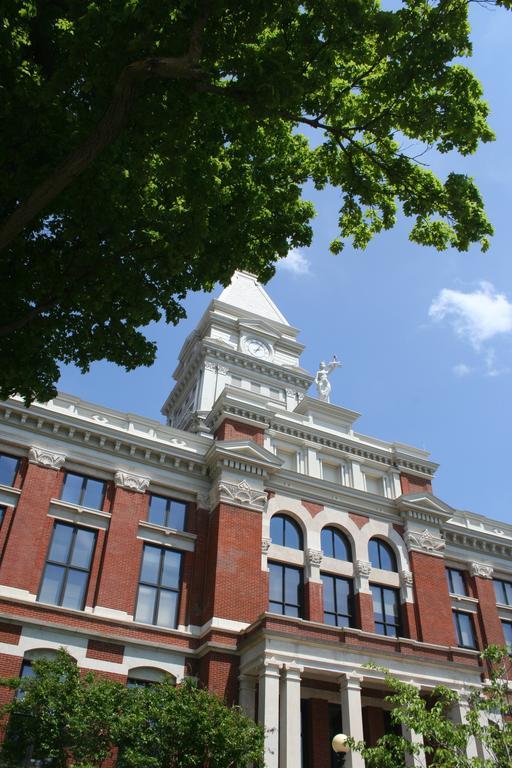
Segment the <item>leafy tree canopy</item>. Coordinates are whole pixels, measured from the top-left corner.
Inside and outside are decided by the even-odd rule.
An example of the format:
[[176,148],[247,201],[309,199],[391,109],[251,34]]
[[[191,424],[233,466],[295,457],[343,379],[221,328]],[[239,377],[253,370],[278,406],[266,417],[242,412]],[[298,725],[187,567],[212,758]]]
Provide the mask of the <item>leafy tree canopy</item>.
[[129,689],[117,682],[80,671],[71,656],[61,649],[55,659],[34,661],[35,676],[30,678],[2,679],[0,683],[20,691],[19,695],[3,709],[10,717],[0,754],[0,764],[5,768],[18,766],[28,759],[37,760],[49,768],[100,768],[109,757],[114,757],[117,768],[246,768],[250,765],[259,768],[263,767],[263,733],[261,728],[242,714],[239,708],[229,708],[215,696],[187,681],[175,687],[170,680],[147,688]]
[[[485,688],[469,691],[464,704],[466,713],[463,723],[459,718],[451,716],[450,710],[459,705],[461,694],[440,685],[436,687],[428,698],[421,695],[416,687],[399,681],[387,672],[386,679],[391,692],[387,699],[392,704],[391,719],[396,731],[400,732],[402,725],[423,737],[424,747],[416,741],[412,742],[396,733],[389,733],[380,738],[376,746],[371,748],[349,739],[351,746],[362,753],[367,768],[394,768],[404,764],[404,755],[408,756],[408,764],[434,768],[512,768],[512,726],[511,713],[512,701],[508,680],[512,675],[512,669],[507,650],[492,645],[483,654],[485,665],[490,673],[489,681]],[[478,756],[468,756],[467,746],[471,743],[477,747]]]
[[330,247],[337,253],[347,240],[362,249],[377,232],[393,226],[399,205],[412,221],[411,239],[422,244],[466,250],[475,242],[485,250],[492,230],[473,179],[451,172],[443,182],[404,147],[416,145],[467,154],[493,138],[479,81],[460,61],[471,54],[467,0],[405,0],[398,10],[383,10],[377,0],[110,0],[5,0],[0,28],[0,183],[1,215],[0,332],[1,344],[0,397],[19,392],[27,401],[52,397],[60,362],[74,362],[85,372],[93,361],[106,358],[129,369],[153,362],[156,347],[137,330],[162,316],[174,324],[184,315],[182,300],[188,290],[211,289],[217,280],[226,284],[235,268],[248,269],[265,281],[273,274],[273,263],[292,247],[310,244],[313,206],[301,197],[303,185],[309,178],[319,189],[332,184],[340,193],[339,236]]

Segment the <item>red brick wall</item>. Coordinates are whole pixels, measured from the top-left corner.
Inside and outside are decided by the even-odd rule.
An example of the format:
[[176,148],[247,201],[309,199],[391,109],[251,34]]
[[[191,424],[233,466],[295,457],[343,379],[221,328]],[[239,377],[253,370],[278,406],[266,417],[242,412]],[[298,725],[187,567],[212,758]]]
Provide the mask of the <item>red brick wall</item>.
[[225,419],[215,433],[215,438],[220,441],[227,440],[254,440],[258,445],[263,446],[264,438],[264,428],[242,423],[229,419]]
[[420,492],[424,491],[432,493],[432,482],[426,478],[419,477],[405,473],[401,473],[400,478],[402,493],[405,494]]
[[[5,654],[0,654],[0,677],[18,677],[20,674],[23,657],[19,656],[13,656]],[[6,704],[12,700],[15,694],[14,690],[0,686],[0,707]]]
[[115,493],[111,510],[112,516],[106,537],[105,548],[97,592],[97,605],[134,614],[143,543],[137,537],[139,520],[146,520],[149,500],[148,495],[117,487]]
[[198,667],[199,679],[200,683],[206,687],[213,693],[230,705],[237,703],[238,699],[238,682],[239,660],[237,656],[215,652],[209,652],[200,661]]
[[361,515],[354,513],[349,513],[350,518],[357,526],[360,529],[369,522],[369,518],[366,516]]
[[45,468],[35,464],[29,464],[27,469],[22,491],[12,523],[0,569],[0,583],[17,588],[27,590],[32,593],[37,593],[53,527],[54,519],[47,516],[51,498],[58,498],[63,478],[63,472]]
[[113,663],[122,663],[124,655],[124,646],[119,644],[95,639],[89,639],[86,655],[89,658],[107,661]]
[[314,517],[320,512],[324,510],[324,505],[319,504],[305,500],[300,501],[304,507],[309,511],[312,517]]
[[268,606],[268,580],[265,573],[261,571],[261,550],[262,520],[261,513],[221,502],[211,514],[208,547],[208,557],[204,592],[205,598],[205,612],[203,622],[214,616],[245,622],[253,622]]
[[308,581],[305,585],[305,618],[312,621],[323,622],[324,617],[323,602],[323,584],[316,582]]
[[444,645],[456,645],[451,605],[445,571],[444,559],[421,552],[411,551],[410,556],[411,569],[413,573],[415,599],[417,609],[416,613],[418,624],[419,639],[426,642]]
[[404,636],[413,639],[418,639],[418,632],[416,615],[415,604],[404,602],[406,603],[402,603],[402,613]]
[[478,577],[468,577],[468,580],[473,587],[474,595],[479,601],[477,621],[477,630],[480,631],[483,647],[493,644],[504,645],[505,641],[501,621],[498,614],[496,602],[496,597],[492,580]]
[[355,596],[356,620],[356,627],[368,632],[375,632],[375,627],[373,605],[373,599],[371,594],[359,592]]
[[16,625],[1,621],[0,624],[0,642],[5,643],[16,645],[18,644],[22,629],[21,625]]
[[328,701],[321,699],[309,699],[309,716],[308,720],[309,740],[309,765],[313,768],[330,768],[331,764],[331,744],[329,724],[329,718]]

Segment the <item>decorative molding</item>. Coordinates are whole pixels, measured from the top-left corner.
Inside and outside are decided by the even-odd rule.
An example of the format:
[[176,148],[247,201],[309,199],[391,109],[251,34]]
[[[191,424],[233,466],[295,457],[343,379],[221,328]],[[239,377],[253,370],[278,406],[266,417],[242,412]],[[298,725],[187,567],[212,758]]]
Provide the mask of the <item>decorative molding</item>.
[[35,464],[51,469],[60,470],[64,463],[66,458],[65,454],[56,453],[33,446],[29,450],[29,462]]
[[239,484],[225,481],[221,481],[218,487],[220,492],[224,492],[230,501],[239,502],[242,504],[250,506],[254,506],[267,500],[267,493],[251,487],[246,480],[242,480]]
[[355,570],[356,574],[360,577],[369,578],[370,574],[371,574],[372,566],[370,562],[361,560],[356,560],[355,565]]
[[424,529],[424,531],[407,531],[405,534],[405,539],[408,550],[414,549],[421,550],[430,553],[441,553],[444,551],[446,544],[444,538],[431,533],[428,529]]
[[269,549],[272,543],[271,539],[269,538],[264,537],[263,539],[262,537],[262,546],[261,544],[262,549],[262,553],[263,555],[267,555]]
[[400,571],[400,580],[402,587],[406,588],[413,586],[413,573],[405,569]]
[[490,565],[477,562],[472,562],[470,565],[470,572],[472,577],[478,577],[486,579],[493,579],[494,571],[493,567]]
[[140,493],[145,493],[148,488],[150,482],[149,478],[142,477],[121,471],[117,471],[114,477],[116,486]]
[[211,505],[210,501],[210,497],[209,493],[198,493],[196,498],[197,508],[209,510]]
[[316,567],[320,567],[323,557],[323,551],[310,548],[307,551],[307,560],[310,566]]

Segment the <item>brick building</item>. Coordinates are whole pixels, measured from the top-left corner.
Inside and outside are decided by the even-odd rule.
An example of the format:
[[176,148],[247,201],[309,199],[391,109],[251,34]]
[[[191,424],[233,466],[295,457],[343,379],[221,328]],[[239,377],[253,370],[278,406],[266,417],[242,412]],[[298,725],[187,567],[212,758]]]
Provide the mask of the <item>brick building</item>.
[[[174,376],[176,383],[163,408],[166,424],[96,406],[65,394],[27,409],[18,398],[0,404],[0,675],[29,674],[32,660],[64,645],[82,667],[134,684],[192,675],[229,702],[237,702],[267,727],[267,766],[278,768],[329,768],[331,734],[341,729],[371,743],[390,726],[381,672],[364,666],[371,660],[427,691],[441,681],[461,692],[485,678],[478,651],[490,643],[512,642],[512,526],[451,508],[433,494],[431,484],[436,468],[425,451],[359,434],[353,427],[359,414],[306,395],[313,377],[299,365],[302,348],[293,329],[251,274],[236,273],[230,286],[211,302],[196,329],[185,341]],[[354,754],[347,761],[349,768],[362,768],[361,758]],[[452,716],[464,718],[465,698]]]

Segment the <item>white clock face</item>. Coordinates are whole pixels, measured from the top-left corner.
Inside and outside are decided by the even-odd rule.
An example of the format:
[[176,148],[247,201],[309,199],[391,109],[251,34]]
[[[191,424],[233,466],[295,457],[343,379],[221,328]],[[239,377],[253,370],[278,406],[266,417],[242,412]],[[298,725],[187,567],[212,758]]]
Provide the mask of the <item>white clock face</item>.
[[269,345],[265,342],[261,340],[257,339],[247,339],[245,342],[245,347],[247,352],[255,357],[262,359],[269,359],[271,355],[271,349]]

